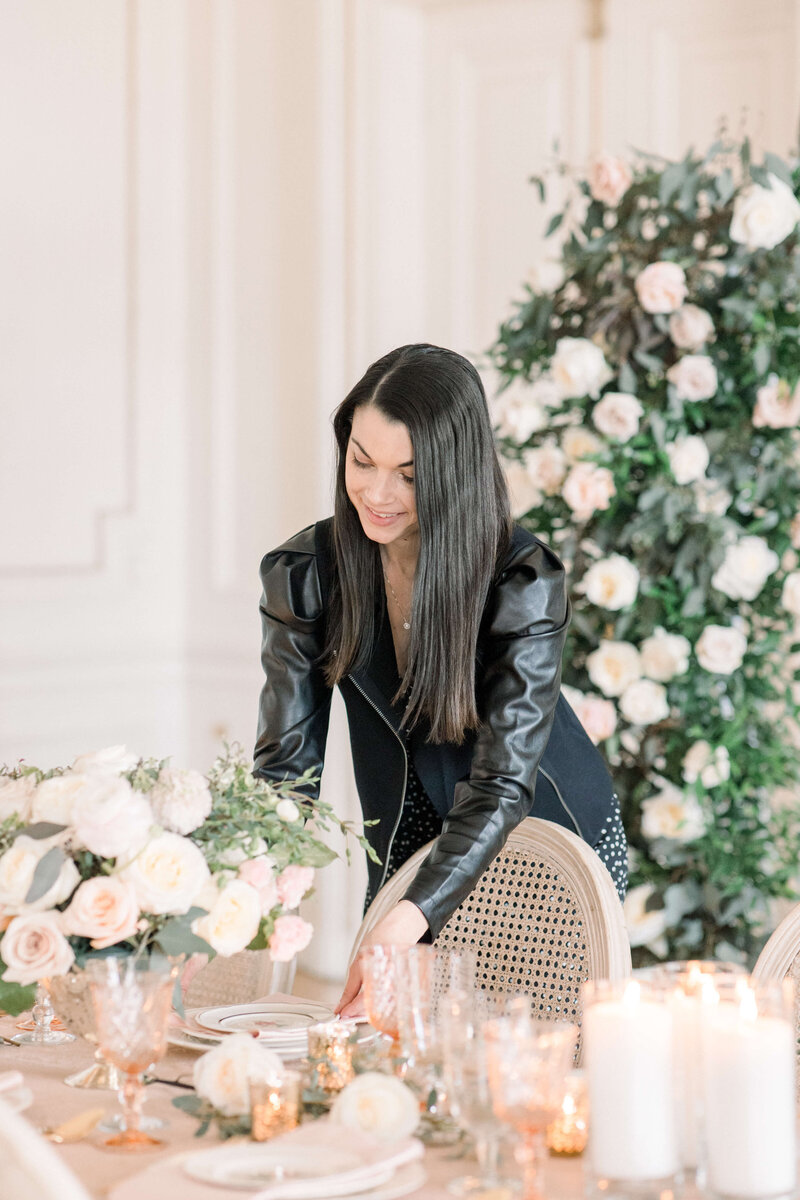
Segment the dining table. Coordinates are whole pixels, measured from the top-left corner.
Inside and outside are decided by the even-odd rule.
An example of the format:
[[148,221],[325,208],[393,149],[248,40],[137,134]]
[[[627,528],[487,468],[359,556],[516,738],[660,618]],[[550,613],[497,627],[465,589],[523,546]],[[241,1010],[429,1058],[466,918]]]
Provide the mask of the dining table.
[[[158,1081],[147,1084],[144,1113],[162,1119],[166,1126],[155,1134],[164,1144],[135,1154],[104,1147],[105,1134],[95,1129],[75,1143],[58,1145],[57,1150],[91,1196],[101,1200],[234,1200],[246,1200],[248,1193],[191,1179],[182,1170],[182,1160],[192,1153],[222,1144],[213,1125],[202,1137],[197,1137],[199,1121],[172,1104],[174,1097],[189,1094],[183,1085],[190,1085],[197,1052],[170,1044],[166,1056],[148,1073]],[[110,1116],[120,1110],[114,1092],[70,1087],[63,1080],[92,1062],[93,1047],[81,1037],[72,1042],[54,1045],[0,1045],[0,1071],[19,1070],[33,1098],[22,1114],[37,1130],[49,1130],[89,1110],[104,1108]],[[461,1175],[474,1173],[478,1166],[467,1141],[457,1146],[426,1147],[422,1161],[426,1179],[418,1189],[408,1194],[415,1200],[452,1200],[447,1183]],[[554,1200],[567,1200],[584,1194],[582,1157],[560,1158],[547,1157],[542,1166],[543,1191]],[[0,1034],[5,1040],[17,1033],[17,1018],[1,1016]],[[503,1162],[504,1174],[520,1177],[509,1146]],[[509,1191],[481,1192],[485,1200],[512,1200]],[[347,1131],[342,1130],[342,1140],[346,1143]]]

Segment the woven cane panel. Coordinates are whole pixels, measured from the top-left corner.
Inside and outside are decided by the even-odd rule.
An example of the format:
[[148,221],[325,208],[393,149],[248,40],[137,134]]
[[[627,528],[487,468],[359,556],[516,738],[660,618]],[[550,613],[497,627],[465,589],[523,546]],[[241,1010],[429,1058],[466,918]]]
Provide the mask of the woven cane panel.
[[290,992],[294,975],[294,964],[272,964],[267,950],[253,951],[246,950],[228,957],[217,956],[194,977],[189,986],[185,999],[186,1006],[193,1007],[204,1005],[213,1006],[234,1003],[246,1003],[260,998],[272,992]]
[[786,976],[793,981],[794,987],[795,1025],[796,1057],[796,1069],[795,1076],[797,1101],[800,1105],[800,952],[794,959]]
[[478,985],[491,992],[529,993],[534,1015],[546,1019],[580,1020],[580,984],[591,975],[591,950],[587,943],[585,922],[574,892],[564,874],[535,853],[507,846],[448,922],[437,939],[437,945],[455,949],[471,947],[478,957]]

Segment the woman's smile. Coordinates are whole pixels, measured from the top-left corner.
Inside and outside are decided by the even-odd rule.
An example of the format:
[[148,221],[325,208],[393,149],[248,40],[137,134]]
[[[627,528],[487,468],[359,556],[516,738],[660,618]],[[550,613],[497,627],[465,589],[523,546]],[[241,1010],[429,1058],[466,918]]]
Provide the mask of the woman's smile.
[[413,448],[407,428],[402,422],[391,421],[373,405],[367,404],[355,410],[348,447],[345,471],[345,484],[348,497],[355,508],[366,536],[385,545],[401,539],[417,538],[419,533],[415,500]]

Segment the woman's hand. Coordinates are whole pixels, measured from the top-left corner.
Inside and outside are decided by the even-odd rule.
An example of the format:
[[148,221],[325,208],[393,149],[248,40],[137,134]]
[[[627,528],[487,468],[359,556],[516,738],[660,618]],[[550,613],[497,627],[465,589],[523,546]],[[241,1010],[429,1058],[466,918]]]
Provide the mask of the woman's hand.
[[[430,928],[421,910],[410,901],[401,900],[364,938],[360,949],[376,944],[415,945]],[[362,968],[359,954],[351,966],[343,992],[335,1012],[343,1018],[356,1018],[365,1016],[362,989]]]

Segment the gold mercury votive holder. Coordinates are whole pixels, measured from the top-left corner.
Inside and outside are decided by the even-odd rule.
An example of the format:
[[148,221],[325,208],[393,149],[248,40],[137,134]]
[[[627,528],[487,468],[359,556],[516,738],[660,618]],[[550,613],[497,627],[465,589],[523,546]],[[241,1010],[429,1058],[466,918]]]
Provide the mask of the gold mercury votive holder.
[[585,1079],[582,1072],[574,1071],[569,1073],[558,1114],[546,1128],[546,1144],[550,1154],[556,1156],[576,1156],[582,1154],[586,1146],[588,1137],[588,1097]]
[[280,1076],[267,1081],[249,1080],[251,1124],[251,1138],[255,1141],[265,1141],[289,1131],[297,1126],[300,1119],[301,1077],[298,1071],[284,1070]]
[[326,1093],[337,1093],[354,1079],[352,1036],[355,1028],[353,1022],[341,1021],[333,1021],[314,1025],[308,1028],[308,1057],[311,1085]]

